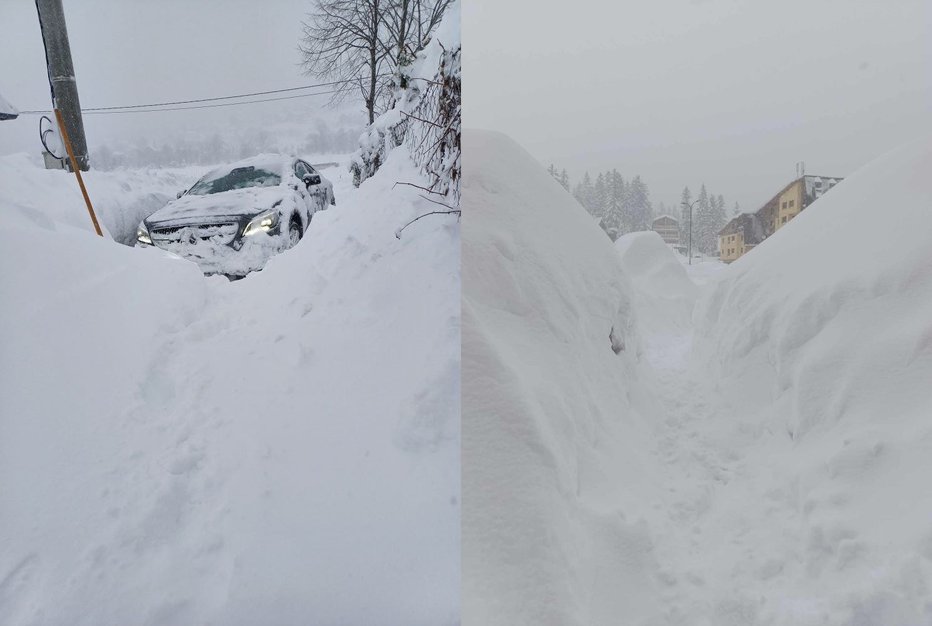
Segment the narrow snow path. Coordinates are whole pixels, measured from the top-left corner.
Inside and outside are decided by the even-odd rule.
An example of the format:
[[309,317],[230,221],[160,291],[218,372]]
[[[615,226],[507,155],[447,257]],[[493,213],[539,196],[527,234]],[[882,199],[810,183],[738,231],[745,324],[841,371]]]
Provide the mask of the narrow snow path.
[[743,459],[736,449],[723,445],[713,425],[727,404],[710,383],[705,371],[691,367],[690,358],[694,339],[692,327],[686,326],[652,333],[645,337],[644,356],[655,377],[657,405],[662,409],[657,421],[657,444],[653,453],[660,476],[659,480],[666,488],[654,510],[657,517],[651,521],[664,614],[656,623],[673,625],[756,624],[756,609],[747,607],[741,592],[737,590],[730,596],[719,595],[743,561],[752,557],[754,546],[748,542],[749,521],[740,517],[723,522],[722,515],[731,513],[729,501],[747,496],[733,481],[743,470]]

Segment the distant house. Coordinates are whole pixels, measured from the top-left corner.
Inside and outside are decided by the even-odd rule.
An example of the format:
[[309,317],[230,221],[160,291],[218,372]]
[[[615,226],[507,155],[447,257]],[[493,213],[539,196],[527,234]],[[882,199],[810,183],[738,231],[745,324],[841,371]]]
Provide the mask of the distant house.
[[652,230],[661,236],[665,243],[673,245],[679,244],[680,238],[679,221],[675,218],[668,215],[660,215],[652,221]]
[[[719,233],[719,243],[720,257],[723,262],[730,263],[741,256],[785,225],[794,217],[843,179],[836,177],[827,177],[804,175],[792,181],[753,214],[742,214],[731,220]],[[751,215],[753,220],[743,219]]]

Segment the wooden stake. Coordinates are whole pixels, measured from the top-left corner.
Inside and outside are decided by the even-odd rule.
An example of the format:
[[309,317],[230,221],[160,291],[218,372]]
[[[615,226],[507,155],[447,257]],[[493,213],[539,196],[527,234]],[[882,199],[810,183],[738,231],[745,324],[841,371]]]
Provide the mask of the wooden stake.
[[58,124],[69,158],[70,165],[77,178],[82,193],[89,213],[96,232],[99,236],[104,237],[100,227],[90,199],[85,187],[81,174],[80,169],[77,165],[73,150],[63,118],[61,111],[56,106],[55,111]]

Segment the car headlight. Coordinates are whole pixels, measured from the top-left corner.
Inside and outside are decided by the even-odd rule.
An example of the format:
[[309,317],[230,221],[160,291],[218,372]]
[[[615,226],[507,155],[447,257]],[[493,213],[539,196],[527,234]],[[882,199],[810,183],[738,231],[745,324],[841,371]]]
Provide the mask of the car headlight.
[[267,233],[278,224],[279,216],[277,211],[268,211],[253,218],[244,228],[243,235],[248,236],[261,232]]
[[137,229],[137,241],[148,245],[152,245],[151,237],[144,223],[139,225]]

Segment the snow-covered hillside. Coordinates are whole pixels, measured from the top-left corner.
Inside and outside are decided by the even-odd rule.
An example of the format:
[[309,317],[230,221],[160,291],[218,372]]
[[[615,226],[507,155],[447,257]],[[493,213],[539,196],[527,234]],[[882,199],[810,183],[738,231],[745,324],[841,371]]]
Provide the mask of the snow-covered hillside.
[[[396,228],[434,207],[410,187],[393,187],[396,180],[421,181],[404,148],[394,151],[379,174],[355,190],[343,165],[323,172],[334,184],[339,205],[316,215],[300,245],[273,259],[263,271],[233,283],[219,277],[205,278],[194,265],[152,249],[130,248],[92,234],[73,176],[0,162],[0,210],[5,214],[0,233],[0,449],[0,624],[454,624],[459,614],[459,280],[458,223],[449,219],[419,220],[396,239]],[[176,173],[110,172],[87,177],[99,197],[119,199],[123,207],[184,187],[189,180]],[[103,200],[98,206],[110,231],[121,228]]]
[[[464,619],[475,623],[678,626],[913,626],[932,623],[932,491],[927,485],[932,463],[932,195],[925,181],[932,168],[932,141],[926,138],[878,160],[848,178],[762,245],[730,266],[708,263],[684,267],[652,233],[619,239],[615,250],[575,203],[528,154],[500,135],[466,133],[464,269]],[[616,357],[606,341],[620,309],[628,323],[624,349]]]

